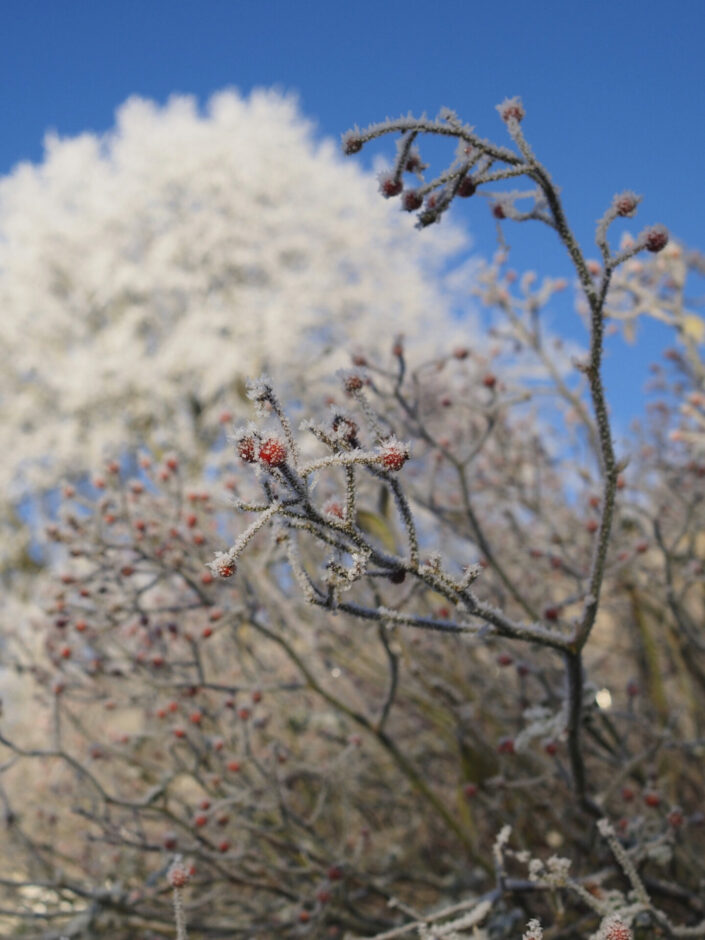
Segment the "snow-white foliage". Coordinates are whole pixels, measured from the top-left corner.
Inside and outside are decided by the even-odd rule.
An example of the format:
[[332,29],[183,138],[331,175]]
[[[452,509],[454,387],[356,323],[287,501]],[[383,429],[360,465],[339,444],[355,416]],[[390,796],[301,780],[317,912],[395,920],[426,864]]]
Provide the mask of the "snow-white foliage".
[[56,473],[82,470],[111,450],[115,455],[128,443],[168,441],[189,450],[222,409],[231,409],[244,379],[267,367],[282,388],[293,375],[311,382],[347,361],[349,350],[389,343],[398,331],[412,337],[438,337],[451,322],[452,291],[443,287],[442,273],[464,238],[452,225],[421,239],[409,219],[378,198],[370,178],[339,155],[333,142],[318,142],[292,99],[270,91],[257,91],[246,99],[230,89],[213,96],[202,112],[193,98],[174,97],[164,106],[133,97],[118,110],[115,128],[103,135],[86,133],[71,139],[48,135],[43,163],[21,165],[0,182],[0,395],[4,416],[0,431],[2,492],[56,479]]

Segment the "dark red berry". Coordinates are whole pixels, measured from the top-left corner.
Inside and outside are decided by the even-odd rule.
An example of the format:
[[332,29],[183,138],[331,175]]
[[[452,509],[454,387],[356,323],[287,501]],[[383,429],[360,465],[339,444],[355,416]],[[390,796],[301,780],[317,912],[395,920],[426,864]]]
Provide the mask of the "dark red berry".
[[421,207],[423,203],[423,197],[415,190],[407,190],[404,194],[402,204],[404,209],[409,212],[415,211]]
[[466,176],[460,183],[457,190],[456,195],[462,198],[468,198],[475,194],[477,188],[471,177]]

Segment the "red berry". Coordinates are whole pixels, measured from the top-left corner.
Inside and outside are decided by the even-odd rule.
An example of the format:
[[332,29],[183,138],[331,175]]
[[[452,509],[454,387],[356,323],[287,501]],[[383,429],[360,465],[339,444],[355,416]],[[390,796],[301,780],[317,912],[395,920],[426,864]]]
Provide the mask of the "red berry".
[[247,721],[251,717],[251,713],[250,709],[246,707],[241,707],[243,708],[238,709],[238,717],[243,721]]
[[513,120],[520,122],[526,114],[519,98],[515,97],[504,102],[498,108],[501,118],[506,122]]
[[391,198],[397,196],[402,192],[403,186],[402,181],[390,176],[383,175],[380,179],[380,191],[385,198]]
[[363,142],[361,138],[349,133],[344,135],[342,144],[343,148],[343,152],[347,155],[351,155],[360,151],[363,146]]
[[476,191],[476,186],[471,177],[466,176],[459,184],[456,195],[462,198],[470,198]]
[[200,813],[195,816],[193,821],[195,826],[201,828],[207,825],[208,819],[207,815],[204,813]]
[[549,607],[544,610],[544,618],[550,621],[554,621],[558,620],[560,612],[560,608],[556,607]]
[[173,729],[173,733],[176,738],[181,739],[185,738],[186,734],[185,730],[181,727],[177,727]]
[[241,767],[240,763],[236,760],[232,760],[227,763],[227,769],[231,772],[235,773],[239,772]]
[[254,438],[250,435],[249,435],[240,439],[237,446],[238,454],[243,461],[249,463],[254,463],[256,459],[256,443]]
[[204,811],[210,809],[211,803],[210,799],[204,797],[199,804],[199,808]]
[[636,211],[638,204],[638,199],[634,193],[630,192],[626,192],[614,197],[613,205],[619,217],[629,217]]
[[672,828],[680,828],[684,822],[684,817],[682,812],[677,806],[668,813],[667,820],[669,824]]
[[302,910],[299,914],[298,918],[301,923],[305,923],[309,922],[311,914],[306,910]]
[[498,665],[505,667],[510,666],[513,662],[513,658],[510,654],[506,653],[502,653],[498,655],[497,660]]
[[287,456],[286,446],[278,438],[269,438],[260,446],[258,455],[261,463],[273,468],[282,466],[286,462]]
[[262,692],[259,690],[254,690],[251,695],[252,701],[255,704],[259,703],[262,699]]
[[356,374],[350,374],[344,378],[344,387],[347,392],[350,393],[361,390],[364,384],[362,378]]
[[325,904],[329,902],[331,898],[331,894],[330,891],[324,888],[322,888],[317,891],[316,896],[317,901],[321,904]]
[[476,784],[472,783],[466,783],[463,788],[463,793],[466,799],[471,799],[477,795],[478,789]]
[[404,194],[402,202],[404,209],[409,212],[415,211],[421,207],[423,203],[423,197],[415,190],[407,190]]
[[213,631],[212,627],[207,626],[203,628],[202,633],[202,637],[204,638],[208,638],[212,635]]
[[389,471],[399,471],[409,457],[409,450],[407,446],[395,440],[390,440],[384,444],[379,457],[380,462],[385,469]]
[[236,571],[236,564],[226,555],[222,555],[211,565],[216,571],[220,578],[228,578],[233,576]]
[[549,756],[553,756],[557,753],[558,747],[556,741],[548,741],[544,746],[544,750]]
[[645,233],[644,239],[644,243],[647,250],[654,253],[660,252],[668,243],[669,237],[667,230],[661,226],[655,226]]
[[644,793],[644,803],[648,806],[654,808],[659,806],[661,802],[661,798],[659,793],[654,790],[649,790]]
[[329,881],[333,882],[342,880],[343,876],[343,871],[341,867],[337,865],[333,865],[328,868],[327,873],[327,877]]
[[230,848],[230,843],[226,840],[222,840],[218,845],[219,852],[224,853],[228,852]]
[[483,385],[488,388],[494,388],[497,382],[497,378],[492,374],[486,374],[483,379]]
[[506,214],[504,208],[501,204],[498,203],[493,205],[492,209],[492,213],[495,218],[500,220],[505,218]]
[[631,929],[618,918],[610,918],[605,924],[599,934],[604,937],[604,940],[633,940],[633,935]]
[[515,743],[513,738],[509,737],[505,737],[500,740],[498,744],[498,752],[501,753],[512,755],[515,753]]
[[163,840],[163,844],[164,848],[171,851],[175,849],[178,843],[177,835],[173,832],[169,832],[165,834]]
[[201,724],[203,716],[200,711],[193,711],[189,716],[189,720],[192,724],[199,725]]
[[188,883],[190,876],[193,872],[189,869],[185,868],[181,863],[178,862],[173,864],[169,870],[167,876],[169,883],[173,888],[179,888],[183,887]]

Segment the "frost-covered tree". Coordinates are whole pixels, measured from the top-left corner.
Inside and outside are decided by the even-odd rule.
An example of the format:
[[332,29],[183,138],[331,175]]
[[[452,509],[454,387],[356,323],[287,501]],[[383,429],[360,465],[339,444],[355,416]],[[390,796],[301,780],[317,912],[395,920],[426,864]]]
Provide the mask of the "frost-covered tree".
[[0,182],[0,307],[3,311],[0,350],[0,400],[5,404],[0,443],[5,459],[0,480],[3,494],[54,481],[130,444],[168,442],[193,454],[210,440],[220,414],[232,408],[244,378],[265,367],[283,381],[295,374],[311,383],[352,349],[401,330],[420,335],[423,325],[447,323],[452,300],[438,276],[463,241],[457,227],[421,246],[408,219],[376,198],[366,174],[344,162],[330,142],[319,143],[292,99],[264,90],[246,99],[230,89],[214,96],[202,112],[193,98],[175,97],[164,106],[134,97],[118,110],[115,128],[103,135],[87,133],[71,138],[47,137],[44,161],[37,165],[22,164]]

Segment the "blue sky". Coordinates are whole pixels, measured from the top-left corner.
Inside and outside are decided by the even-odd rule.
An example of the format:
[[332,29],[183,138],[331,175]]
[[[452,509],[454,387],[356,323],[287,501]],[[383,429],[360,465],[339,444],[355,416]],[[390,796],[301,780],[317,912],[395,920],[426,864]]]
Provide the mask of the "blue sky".
[[[705,0],[641,0],[543,0],[479,4],[470,0],[439,0],[432,4],[378,0],[198,0],[4,0],[0,46],[0,174],[22,160],[40,160],[44,133],[51,127],[63,135],[110,128],[116,106],[134,93],[164,101],[173,92],[193,93],[202,98],[229,84],[246,91],[260,85],[298,91],[303,112],[316,121],[322,134],[338,136],[345,128],[410,111],[436,113],[443,104],[453,108],[483,135],[501,140],[505,133],[493,106],[505,97],[520,94],[527,110],[524,131],[562,189],[567,212],[583,245],[592,242],[594,224],[615,192],[630,187],[646,197],[632,230],[661,221],[688,245],[705,249],[705,213],[703,91],[705,87]],[[637,349],[613,342],[606,375],[623,417],[639,412],[648,362],[657,357],[665,335],[655,326],[644,329]],[[570,272],[551,232],[524,226],[507,230],[515,266],[563,276]],[[494,248],[494,228],[484,204],[469,199],[460,212],[482,254]],[[573,336],[580,335],[567,304],[555,326]]]

